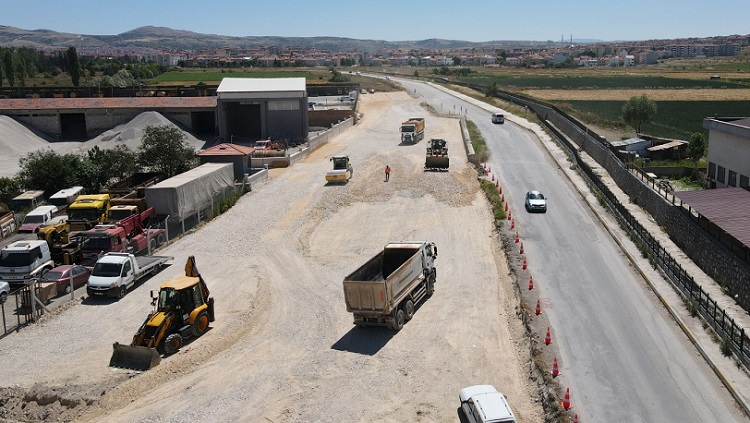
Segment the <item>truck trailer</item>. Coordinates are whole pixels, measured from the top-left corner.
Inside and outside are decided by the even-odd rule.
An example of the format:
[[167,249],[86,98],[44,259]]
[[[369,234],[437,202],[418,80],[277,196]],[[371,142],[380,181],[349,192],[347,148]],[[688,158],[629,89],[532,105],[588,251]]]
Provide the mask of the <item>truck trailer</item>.
[[354,324],[358,326],[387,326],[395,330],[400,330],[406,322],[412,318],[416,308],[423,299],[432,295],[436,278],[436,269],[433,264],[437,256],[437,248],[434,243],[423,241],[415,242],[392,242],[386,245],[383,250],[370,259],[366,263],[344,278],[343,285],[347,311],[353,313]]

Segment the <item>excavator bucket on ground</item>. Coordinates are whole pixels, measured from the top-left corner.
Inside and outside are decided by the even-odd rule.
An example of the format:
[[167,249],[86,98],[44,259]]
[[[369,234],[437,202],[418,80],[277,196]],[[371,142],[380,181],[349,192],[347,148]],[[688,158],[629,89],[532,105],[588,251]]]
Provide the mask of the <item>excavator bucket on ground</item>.
[[116,343],[113,344],[113,353],[108,366],[136,370],[148,370],[160,364],[161,357],[155,348],[151,348],[142,346],[133,346]]

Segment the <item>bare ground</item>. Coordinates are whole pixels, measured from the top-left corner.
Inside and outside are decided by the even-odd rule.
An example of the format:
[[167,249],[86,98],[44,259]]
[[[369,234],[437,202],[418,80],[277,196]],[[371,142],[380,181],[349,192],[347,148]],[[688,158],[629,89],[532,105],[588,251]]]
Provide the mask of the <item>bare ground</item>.
[[[409,421],[434,422],[457,421],[457,391],[464,386],[489,382],[507,395],[521,423],[544,420],[530,372],[529,349],[505,255],[495,232],[488,204],[478,188],[476,172],[467,165],[457,120],[431,117],[404,93],[382,93],[362,97],[362,122],[314,152],[291,169],[274,170],[272,180],[245,196],[229,211],[162,252],[176,257],[174,265],[142,284],[118,302],[79,302],[37,324],[0,340],[0,367],[4,369],[0,393],[0,419],[28,421],[138,421],[142,422],[215,421]],[[438,245],[436,294],[424,302],[402,331],[354,327],[344,305],[341,280],[391,240],[431,240]],[[132,372],[107,367],[113,341],[127,342],[150,309],[148,291],[181,272],[186,256],[193,255],[216,300],[217,317],[209,332],[146,373]],[[400,146],[396,129],[403,118],[417,114],[427,116],[427,137],[448,139],[451,162],[450,172],[423,172],[425,142]],[[323,177],[330,154],[349,153],[354,163],[354,179],[344,186],[325,186]],[[386,163],[392,168],[390,183],[382,180]]]

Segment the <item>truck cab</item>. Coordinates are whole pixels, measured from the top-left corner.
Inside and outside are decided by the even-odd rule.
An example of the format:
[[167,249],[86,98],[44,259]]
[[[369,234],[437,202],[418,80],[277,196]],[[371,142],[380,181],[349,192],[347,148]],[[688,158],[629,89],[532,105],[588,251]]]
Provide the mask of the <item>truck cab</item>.
[[54,263],[51,258],[51,253],[48,245],[46,241],[38,240],[30,240],[28,241],[17,241],[0,250],[0,280],[4,280],[11,284],[25,284],[26,281],[39,276],[46,271],[54,268]]
[[79,195],[76,199],[68,208],[68,220],[72,231],[81,231],[93,228],[98,223],[105,222],[110,206],[110,194],[96,194],[94,195]]

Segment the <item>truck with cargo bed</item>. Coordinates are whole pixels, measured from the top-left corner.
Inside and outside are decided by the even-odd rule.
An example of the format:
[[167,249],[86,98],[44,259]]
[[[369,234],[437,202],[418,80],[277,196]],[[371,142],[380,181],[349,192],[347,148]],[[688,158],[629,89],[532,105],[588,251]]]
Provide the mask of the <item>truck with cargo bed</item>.
[[416,308],[423,299],[432,295],[436,278],[436,269],[433,264],[437,256],[437,247],[432,242],[391,242],[385,246],[383,250],[370,259],[366,263],[344,278],[343,285],[347,311],[353,313],[354,323],[359,326],[387,326],[395,330],[400,330],[406,322],[412,318]]
[[122,298],[134,284],[147,275],[158,273],[166,261],[173,260],[172,256],[135,256],[129,253],[121,253],[111,252],[104,255],[97,260],[87,283],[87,292],[89,296],[101,296]]
[[404,143],[408,142],[415,143],[423,139],[425,130],[425,119],[421,117],[411,117],[406,121],[402,123],[400,128],[401,136],[401,141]]

